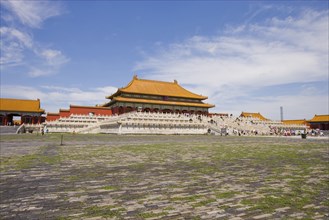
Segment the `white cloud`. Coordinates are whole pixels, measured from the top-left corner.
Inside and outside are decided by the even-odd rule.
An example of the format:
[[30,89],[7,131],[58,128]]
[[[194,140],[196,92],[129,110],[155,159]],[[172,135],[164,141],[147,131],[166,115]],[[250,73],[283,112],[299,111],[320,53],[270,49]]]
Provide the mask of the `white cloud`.
[[60,15],[62,11],[62,8],[59,2],[53,1],[1,1],[1,4],[13,13],[18,20],[23,24],[32,28],[40,28],[44,20],[48,19],[48,18]]
[[76,92],[80,92],[82,91],[78,88],[74,87],[72,88],[68,87],[52,86],[47,85],[45,86],[41,86],[42,89],[49,91],[57,92],[61,93],[66,92],[71,93]]
[[46,76],[51,75],[56,73],[60,67],[67,63],[69,60],[66,56],[61,53],[61,51],[49,49],[42,49],[41,52],[37,51],[34,52],[44,61],[37,66],[39,67],[30,67],[28,74],[31,77],[35,77]]
[[[247,24],[226,30],[223,34],[211,37],[201,36],[194,36],[182,42],[160,47],[155,52],[136,64],[135,71],[144,72],[144,77],[168,81],[176,79],[182,84],[198,92],[211,97],[208,101],[217,105],[215,111],[233,110],[238,111],[264,108],[270,115],[274,116],[277,108],[282,105],[293,106],[301,112],[307,114],[313,113],[328,112],[327,107],[319,105],[320,100],[328,105],[328,98],[314,94],[314,98],[304,99],[303,94],[287,94],[283,96],[275,96],[275,90],[272,97],[260,98],[256,99],[257,96],[249,97],[253,90],[272,86],[293,83],[305,83],[317,81],[328,81],[328,11],[303,10],[298,17],[288,16],[284,18],[273,17],[260,24]],[[306,102],[301,103],[300,99],[309,101],[309,107],[305,107]],[[242,97],[246,100],[243,103],[239,101]],[[266,102],[271,99],[271,103]]]
[[[7,9],[1,17],[5,22],[3,26],[0,28],[1,36],[1,50],[0,63],[5,71],[12,66],[22,66],[26,68],[29,76],[34,77],[45,76],[56,73],[60,67],[70,60],[61,51],[42,46],[43,44],[35,41],[33,37],[32,30],[34,28],[40,28],[43,22],[47,19],[54,16],[60,15],[62,11],[62,8],[58,2],[50,1],[1,1],[1,6],[3,6]],[[14,22],[18,20],[21,24]]]
[[320,11],[315,11],[310,9],[308,10],[303,10],[302,16],[297,18],[289,16],[284,19],[280,19],[275,17],[268,20],[266,26],[255,25],[251,26],[250,30],[254,31],[263,35],[269,38],[284,41],[288,43],[304,50],[318,51],[320,52],[327,53],[328,49],[328,10]]
[[109,101],[104,97],[116,92],[117,88],[108,86],[109,87],[102,87],[85,89],[83,90],[79,88],[73,87],[44,86],[38,88],[18,85],[1,85],[1,96],[10,98],[10,97],[26,99],[35,99],[39,98],[41,101],[42,108],[49,112],[57,112],[61,108],[69,108],[69,104],[75,105],[79,105],[94,106],[97,104],[103,104]]
[[60,66],[66,63],[69,59],[64,56],[61,51],[58,50],[46,49],[39,54],[47,61],[48,65],[53,66]]
[[24,86],[16,85],[1,85],[0,92],[1,90],[1,96],[10,98],[11,97],[15,98],[32,99],[36,99],[38,98],[43,99],[47,97],[47,94],[44,93],[37,89],[33,87]]
[[31,36],[30,35],[19,30],[14,28],[6,27],[2,27],[0,28],[1,40],[1,45],[0,52],[1,50],[0,64],[3,65],[13,65],[21,63],[23,59],[23,51],[27,48],[32,48],[33,41]]
[[14,28],[6,27],[1,27],[0,30],[1,35],[5,37],[10,38],[8,40],[16,41],[20,43],[21,44],[26,47],[31,48],[33,43],[32,42],[32,37],[28,34],[18,30]]
[[52,71],[43,69],[35,68],[36,67],[31,67],[28,73],[29,76],[32,77],[37,77],[51,75],[52,73]]
[[95,88],[95,91],[98,91],[108,95],[111,95],[117,91],[117,88],[115,87],[109,86],[105,86],[107,87],[103,87]]

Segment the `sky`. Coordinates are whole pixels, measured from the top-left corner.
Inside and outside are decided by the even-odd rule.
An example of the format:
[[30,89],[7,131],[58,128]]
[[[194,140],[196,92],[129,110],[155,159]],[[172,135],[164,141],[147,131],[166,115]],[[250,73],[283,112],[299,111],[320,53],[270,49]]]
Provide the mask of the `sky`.
[[126,86],[136,74],[140,78],[173,82],[177,80],[179,84],[195,93],[209,97],[205,102],[217,105],[209,112],[226,113],[238,115],[242,112],[259,112],[269,119],[280,120],[280,106],[283,107],[284,119],[310,119],[316,114],[329,114],[329,77],[328,66],[329,10],[328,1],[142,1],[11,1],[1,0],[1,58],[1,98],[40,99],[42,108],[49,112],[58,112],[59,108],[66,109],[71,105],[85,105],[92,106],[109,102],[105,97],[115,92],[118,88]]

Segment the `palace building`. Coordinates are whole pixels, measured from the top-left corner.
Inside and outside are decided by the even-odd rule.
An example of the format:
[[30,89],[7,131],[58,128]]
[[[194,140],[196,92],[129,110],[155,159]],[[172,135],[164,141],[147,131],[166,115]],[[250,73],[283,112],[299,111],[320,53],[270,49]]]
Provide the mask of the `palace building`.
[[105,98],[112,100],[102,106],[111,108],[113,114],[121,114],[133,111],[152,112],[175,113],[204,114],[208,114],[208,109],[214,107],[214,105],[205,103],[202,101],[207,99],[208,97],[196,94],[191,92],[179,85],[177,81],[169,82],[141,79],[134,75],[133,79],[126,87],[120,88],[113,94]]
[[315,115],[312,119],[308,121],[309,124],[312,129],[329,130],[329,115]]
[[282,120],[282,123],[286,125],[301,125],[310,126],[310,125],[307,121],[306,119],[296,119],[294,120]]
[[40,101],[39,99],[35,100],[15,99],[5,98],[1,98],[0,101],[0,121],[1,125],[10,125],[26,123],[31,124],[38,124],[44,122],[44,117],[42,117],[44,110],[40,108]]

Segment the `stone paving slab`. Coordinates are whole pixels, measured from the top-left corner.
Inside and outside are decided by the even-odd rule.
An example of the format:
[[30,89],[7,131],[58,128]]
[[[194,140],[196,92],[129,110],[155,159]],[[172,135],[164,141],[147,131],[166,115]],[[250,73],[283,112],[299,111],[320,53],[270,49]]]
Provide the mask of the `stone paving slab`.
[[248,137],[188,136],[127,136],[105,135],[65,135],[63,147],[59,145],[59,135],[34,136],[30,135],[5,136],[1,135],[0,219],[284,219],[324,219],[329,212],[328,201],[329,154],[328,149],[328,140],[312,140]]

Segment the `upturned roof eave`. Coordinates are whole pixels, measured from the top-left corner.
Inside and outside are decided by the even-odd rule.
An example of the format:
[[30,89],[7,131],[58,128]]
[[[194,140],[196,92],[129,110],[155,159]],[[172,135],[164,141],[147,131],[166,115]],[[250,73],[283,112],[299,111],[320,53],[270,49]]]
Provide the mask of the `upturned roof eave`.
[[185,98],[199,100],[205,100],[209,98],[206,96],[200,96],[200,98],[192,97],[183,96],[175,95],[177,96],[173,95],[161,95],[149,93],[136,92],[132,91],[124,91],[120,89],[117,92],[109,96],[104,97],[107,99],[112,99],[117,96],[123,93],[130,94],[134,94],[147,95],[160,96],[160,97],[164,96],[176,98]]
[[329,122],[329,115],[316,115],[311,119],[306,121],[311,123],[324,122]]
[[[206,96],[199,95],[189,91],[178,84],[176,80],[175,79],[174,83],[161,81],[151,80],[142,79],[138,79],[136,75],[135,75],[131,81],[127,84],[127,86],[120,88],[113,94],[104,98],[108,99],[112,99],[122,93],[126,93],[146,95],[162,96],[173,97],[182,98],[186,98],[198,100],[204,100],[209,98]],[[137,82],[145,82],[150,83],[148,82],[160,83],[164,83],[173,86],[173,85],[178,86],[180,90],[185,92],[186,94],[190,94],[186,96],[182,95],[178,95],[160,94],[156,94],[149,92],[132,91],[128,89],[135,83],[139,83]]]

